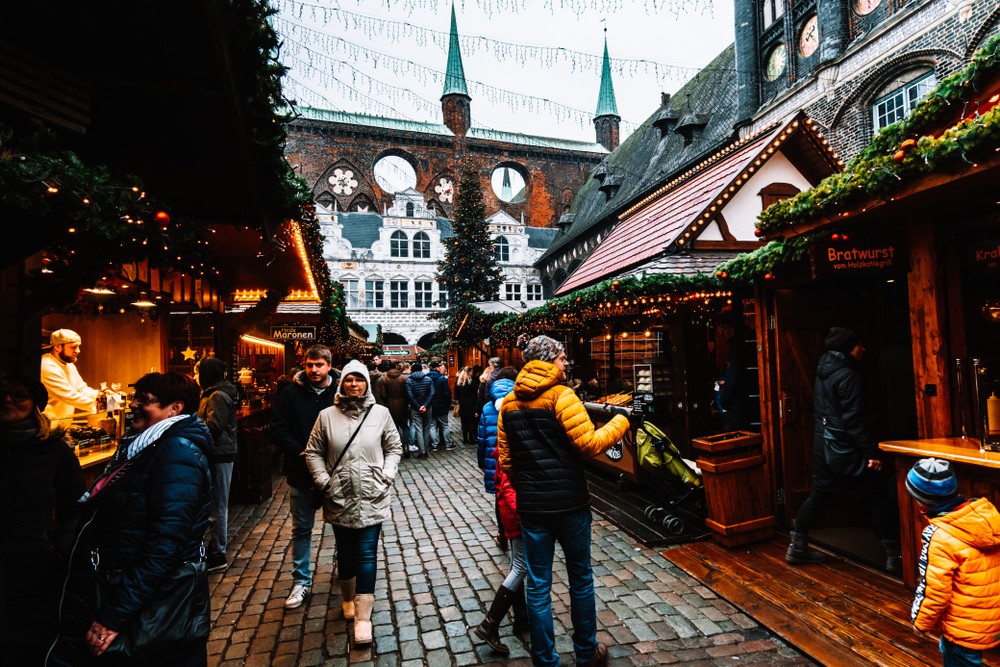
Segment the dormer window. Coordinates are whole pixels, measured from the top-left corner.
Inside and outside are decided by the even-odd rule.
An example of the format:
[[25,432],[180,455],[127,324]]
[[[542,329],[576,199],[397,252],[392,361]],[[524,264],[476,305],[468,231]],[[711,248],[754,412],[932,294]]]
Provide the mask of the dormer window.
[[652,123],[652,125],[658,129],[660,134],[658,138],[662,139],[668,135],[675,127],[679,118],[679,114],[675,111],[665,107],[658,112]]
[[621,185],[621,177],[611,171],[606,177],[598,189],[605,194],[606,201],[609,201],[618,191]]

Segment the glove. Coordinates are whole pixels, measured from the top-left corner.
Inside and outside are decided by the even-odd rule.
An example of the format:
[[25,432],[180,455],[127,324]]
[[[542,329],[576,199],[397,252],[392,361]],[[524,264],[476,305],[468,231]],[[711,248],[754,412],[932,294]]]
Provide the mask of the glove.
[[620,415],[629,418],[629,412],[625,408],[618,406],[612,406],[608,409],[612,415]]

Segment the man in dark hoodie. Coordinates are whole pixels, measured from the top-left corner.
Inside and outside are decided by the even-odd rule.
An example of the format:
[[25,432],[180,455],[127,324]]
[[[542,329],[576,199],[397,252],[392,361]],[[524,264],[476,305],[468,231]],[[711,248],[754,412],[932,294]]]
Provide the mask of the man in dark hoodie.
[[[447,374],[447,370],[440,361],[432,360],[429,364],[429,370],[428,374],[434,385],[434,396],[431,406],[431,447],[437,451],[454,449],[455,445],[451,441],[451,437],[449,421],[451,411],[452,395]],[[445,368],[445,374],[441,372],[441,368]]]
[[411,373],[406,382],[406,388],[411,410],[410,418],[414,429],[414,438],[419,452],[416,458],[427,459],[427,448],[431,441],[430,431],[432,419],[431,404],[435,392],[433,380],[425,374],[421,363],[417,362],[411,365]]
[[[847,328],[831,327],[823,339],[827,350],[819,359],[814,390],[814,406],[815,422],[810,494],[799,510],[790,535],[790,544],[786,553],[786,561],[794,565],[822,562],[824,554],[808,549],[808,532],[818,511],[824,507],[837,492],[861,492],[869,505],[874,528],[887,552],[886,571],[898,575],[901,570],[899,531],[899,516],[893,473],[883,469],[876,440],[869,427],[860,363],[866,349],[861,343],[857,333]],[[832,438],[848,454],[838,455],[828,441]],[[853,458],[860,471],[840,462]]]
[[293,587],[284,607],[291,610],[301,606],[310,593],[312,582],[311,555],[311,539],[316,513],[323,499],[315,487],[305,462],[305,447],[320,411],[334,404],[337,386],[333,376],[331,351],[323,345],[315,345],[306,352],[303,371],[297,374],[291,384],[283,389],[274,402],[269,433],[270,442],[280,449],[284,456],[283,470],[290,489],[289,495],[292,518]]
[[207,565],[208,571],[224,571],[228,565],[226,556],[229,496],[234,464],[237,453],[237,433],[236,402],[238,398],[238,388],[226,379],[227,369],[224,362],[214,357],[204,357],[195,364],[194,377],[202,390],[197,414],[208,427],[213,441],[208,457],[212,483],[211,509],[208,526]]

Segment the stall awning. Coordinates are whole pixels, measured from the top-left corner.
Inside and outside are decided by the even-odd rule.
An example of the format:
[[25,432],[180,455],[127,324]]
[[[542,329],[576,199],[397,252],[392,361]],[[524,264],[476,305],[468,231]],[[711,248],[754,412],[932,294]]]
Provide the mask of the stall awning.
[[786,141],[795,140],[795,152],[801,156],[795,166],[809,180],[823,176],[835,170],[836,158],[816,136],[810,120],[798,115],[774,129],[727,146],[619,215],[619,221],[612,231],[555,292],[559,296],[608,278],[624,274],[668,253],[685,253],[696,238],[720,216],[727,205],[771,156],[780,151]]

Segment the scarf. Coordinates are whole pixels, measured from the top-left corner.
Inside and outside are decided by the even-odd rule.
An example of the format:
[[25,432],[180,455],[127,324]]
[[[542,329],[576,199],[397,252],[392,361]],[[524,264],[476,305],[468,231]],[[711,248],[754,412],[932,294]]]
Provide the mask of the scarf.
[[29,418],[5,425],[0,429],[0,442],[10,445],[15,445],[22,444],[38,434],[39,429],[37,424],[33,419]]
[[337,394],[334,401],[343,414],[352,419],[357,417],[364,413],[365,409],[365,404],[368,394],[358,397],[348,397],[342,394]]

